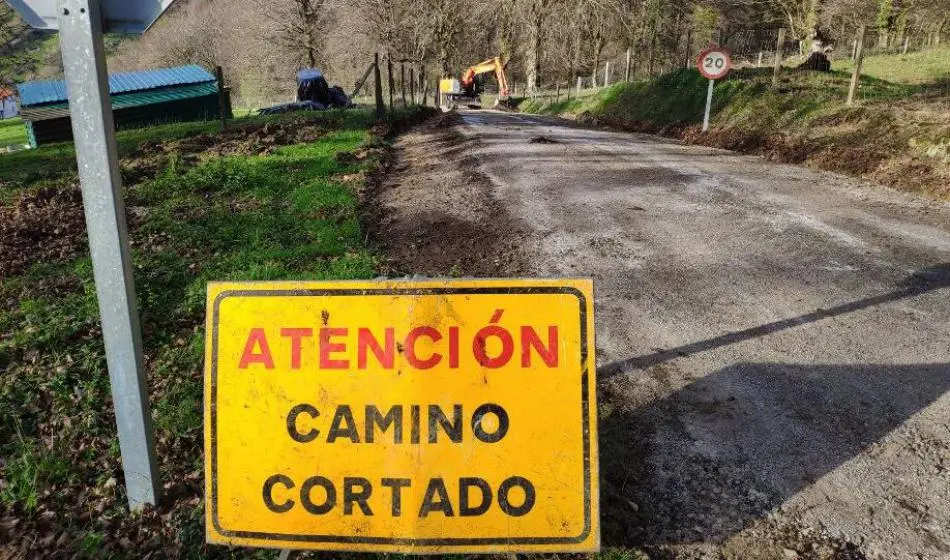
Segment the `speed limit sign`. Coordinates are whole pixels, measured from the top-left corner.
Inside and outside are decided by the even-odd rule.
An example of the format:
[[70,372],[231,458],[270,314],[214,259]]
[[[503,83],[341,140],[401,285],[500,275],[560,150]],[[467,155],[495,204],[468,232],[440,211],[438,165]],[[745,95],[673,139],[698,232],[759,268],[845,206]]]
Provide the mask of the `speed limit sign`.
[[702,51],[697,58],[697,66],[701,74],[706,78],[711,80],[715,80],[723,78],[729,73],[732,64],[729,50],[723,47],[710,47]]
[[701,52],[697,58],[697,67],[702,76],[709,79],[703,123],[703,132],[708,131],[713,98],[713,89],[716,80],[723,78],[728,74],[731,68],[731,54],[729,50],[723,47],[717,46],[711,46]]

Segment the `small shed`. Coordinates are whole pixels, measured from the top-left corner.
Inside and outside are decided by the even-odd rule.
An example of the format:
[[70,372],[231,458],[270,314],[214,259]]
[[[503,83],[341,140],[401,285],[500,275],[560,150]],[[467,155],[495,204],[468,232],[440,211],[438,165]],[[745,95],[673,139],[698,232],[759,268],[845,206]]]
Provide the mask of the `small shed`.
[[[219,117],[219,88],[215,76],[196,64],[179,67],[111,74],[109,78],[110,95],[116,129],[136,128],[161,123],[213,119]],[[17,86],[20,98],[20,112],[26,127],[30,144],[34,147],[48,143],[72,140],[72,131],[69,115],[67,87],[64,80],[23,82]],[[225,104],[228,118],[232,116],[228,92],[224,88]]]
[[18,115],[18,107],[15,92],[11,89],[3,87],[0,87],[0,120],[14,117]]

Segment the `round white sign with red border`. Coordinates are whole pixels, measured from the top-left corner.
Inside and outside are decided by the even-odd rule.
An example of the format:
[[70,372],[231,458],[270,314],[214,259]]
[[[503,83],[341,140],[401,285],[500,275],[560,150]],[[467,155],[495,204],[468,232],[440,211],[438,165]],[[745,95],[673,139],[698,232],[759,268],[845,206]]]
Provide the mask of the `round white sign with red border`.
[[697,65],[698,69],[703,76],[708,79],[713,80],[721,79],[727,75],[731,69],[732,64],[731,57],[731,53],[728,48],[717,46],[713,46],[705,49],[701,52],[697,58]]

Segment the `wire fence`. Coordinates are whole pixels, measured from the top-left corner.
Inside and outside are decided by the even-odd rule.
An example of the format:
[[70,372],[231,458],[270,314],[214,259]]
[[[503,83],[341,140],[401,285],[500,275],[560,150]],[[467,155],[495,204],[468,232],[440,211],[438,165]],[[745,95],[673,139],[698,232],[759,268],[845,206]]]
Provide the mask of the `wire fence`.
[[[884,34],[875,29],[859,30],[853,36],[833,41],[820,36],[804,40],[791,38],[782,29],[740,29],[723,38],[722,44],[731,51],[733,70],[725,79],[732,81],[758,81],[786,93],[806,90],[828,103],[849,103],[950,97],[950,42],[942,42],[939,35]],[[615,84],[648,80],[678,69],[696,67],[695,58],[706,45],[686,37],[680,44],[668,46],[663,53],[638,55],[635,51],[617,52],[603,58],[595,67],[572,79],[561,79],[532,90],[523,83],[512,84],[512,96],[521,99],[534,99],[544,103],[554,103],[589,97]],[[855,65],[860,67],[855,81]]]

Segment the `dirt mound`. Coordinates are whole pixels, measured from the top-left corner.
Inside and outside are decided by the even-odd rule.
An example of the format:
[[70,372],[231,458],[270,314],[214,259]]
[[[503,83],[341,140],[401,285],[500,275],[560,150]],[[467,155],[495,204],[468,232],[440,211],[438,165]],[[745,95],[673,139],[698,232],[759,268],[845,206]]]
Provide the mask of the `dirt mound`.
[[170,165],[173,159],[178,167],[189,166],[206,159],[223,156],[252,156],[269,154],[281,146],[314,142],[336,127],[336,122],[297,118],[278,122],[248,124],[227,129],[217,134],[202,134],[161,142],[145,142],[123,158],[121,165],[123,180],[130,186],[142,181],[153,179],[160,170]]
[[[23,196],[11,205],[0,205],[0,279],[20,273],[36,262],[58,263],[71,259],[86,248],[86,239],[81,194],[78,186],[71,185],[64,187],[48,187]],[[299,118],[272,123],[256,123],[230,128],[218,134],[204,134],[161,142],[145,142],[121,158],[120,165],[125,186],[133,186],[140,182],[150,180],[173,162],[177,167],[190,166],[209,158],[232,155],[266,155],[280,146],[316,141],[338,125],[331,121],[319,121]],[[134,228],[136,219],[134,210],[130,216],[129,225]],[[347,154],[355,159],[366,158],[365,154]]]
[[[583,113],[576,116],[577,121],[586,125],[626,131],[654,134],[681,140],[687,143],[725,149],[764,157],[775,162],[806,165],[826,170],[869,179],[891,187],[912,192],[921,192],[947,199],[950,179],[946,164],[914,154],[903,137],[898,134],[879,134],[871,129],[867,134],[855,133],[824,136],[801,133],[791,134],[736,127],[717,127],[703,133],[699,124],[678,122],[664,124]],[[858,108],[851,112],[825,116],[819,122],[821,126],[831,129],[839,127],[843,130],[855,127],[864,120],[875,120],[868,108]]]
[[520,245],[526,232],[491,195],[491,184],[488,178],[476,171],[476,161],[465,155],[472,140],[463,140],[451,127],[460,120],[457,114],[452,112],[434,116],[404,135],[383,161],[380,172],[371,181],[362,198],[364,227],[387,260],[385,272],[392,276],[418,274],[433,276],[505,277],[528,271],[528,262]]
[[83,214],[81,193],[77,186],[62,188],[48,187],[23,196],[11,206],[0,206],[0,279],[17,274],[37,262],[56,263],[72,258],[86,246],[85,226]]

